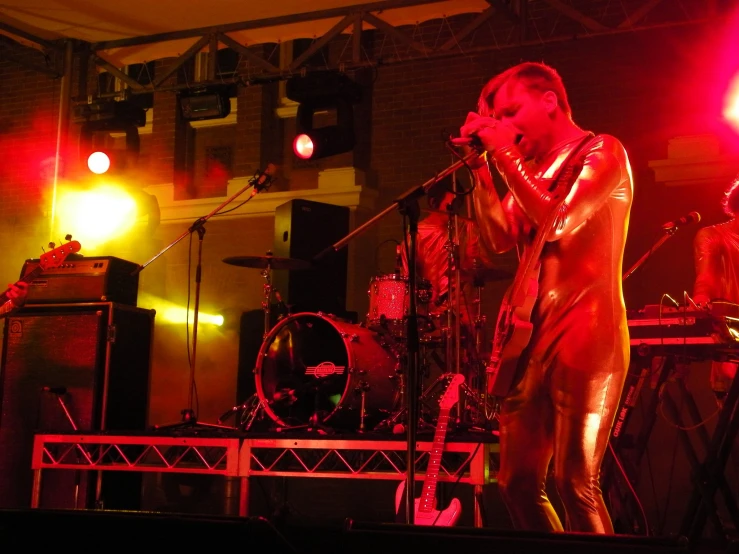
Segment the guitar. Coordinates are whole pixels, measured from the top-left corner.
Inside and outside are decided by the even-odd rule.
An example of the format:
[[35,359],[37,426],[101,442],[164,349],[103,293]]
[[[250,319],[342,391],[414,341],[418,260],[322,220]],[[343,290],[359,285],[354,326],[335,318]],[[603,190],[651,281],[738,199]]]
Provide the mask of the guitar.
[[[60,266],[66,259],[69,255],[78,252],[81,248],[79,241],[70,241],[65,244],[42,254],[39,259],[39,264],[32,270],[20,278],[17,282],[22,282],[29,283],[45,271]],[[9,288],[0,294],[0,316],[13,308],[13,305],[5,309],[5,306],[9,299],[7,295],[10,289]]]
[[[425,477],[420,498],[414,499],[414,523],[417,525],[450,527],[455,525],[461,514],[461,502],[456,498],[452,499],[447,508],[441,511],[436,509],[436,492],[441,461],[451,408],[459,401],[459,388],[465,379],[463,374],[454,374],[440,401],[440,410]],[[396,514],[400,513],[405,489],[405,481],[402,481],[397,489],[395,501]]]
[[582,169],[582,163],[570,163],[571,159],[592,136],[588,134],[570,153],[564,161],[556,178],[553,193],[553,207],[539,226],[530,247],[526,249],[512,282],[505,294],[500,307],[491,348],[491,356],[486,367],[487,393],[492,396],[502,398],[508,396],[513,388],[518,369],[518,359],[530,341],[533,331],[531,315],[539,293],[540,258],[547,236],[555,223],[561,207],[574,181]]

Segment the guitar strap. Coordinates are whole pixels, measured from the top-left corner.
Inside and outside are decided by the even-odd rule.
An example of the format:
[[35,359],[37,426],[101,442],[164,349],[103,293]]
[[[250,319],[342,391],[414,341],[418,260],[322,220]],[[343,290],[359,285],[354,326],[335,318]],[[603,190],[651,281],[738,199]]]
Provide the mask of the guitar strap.
[[559,186],[562,179],[566,174],[565,170],[569,168],[569,169],[573,170],[572,174],[574,174],[574,169],[584,160],[581,159],[573,161],[576,155],[579,154],[586,144],[595,136],[593,132],[588,132],[581,140],[575,148],[573,148],[558,170],[556,176],[553,181],[548,190],[551,192],[555,190]]
[[[575,147],[571,151],[558,169],[556,174],[547,190],[552,193],[559,188],[562,184],[571,186],[574,180],[569,183],[563,183],[564,179],[571,180],[572,176],[576,176],[581,170],[581,166],[584,161],[580,158],[575,160],[575,156],[579,154],[588,142],[596,136],[593,132],[588,132]],[[529,234],[529,238],[533,240],[537,232],[537,228],[532,228]],[[564,195],[561,201],[553,209],[558,210],[564,200]]]

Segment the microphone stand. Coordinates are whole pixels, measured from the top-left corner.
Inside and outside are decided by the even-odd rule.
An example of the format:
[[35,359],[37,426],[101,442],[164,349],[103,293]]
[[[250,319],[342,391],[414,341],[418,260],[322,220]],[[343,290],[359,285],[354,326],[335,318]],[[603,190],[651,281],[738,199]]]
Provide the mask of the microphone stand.
[[205,231],[204,224],[212,217],[218,213],[227,205],[250,188],[254,188],[251,195],[245,202],[251,200],[257,193],[268,189],[272,181],[271,175],[260,171],[249,180],[247,184],[206,215],[197,219],[193,224],[172,242],[145,263],[134,270],[131,275],[137,275],[150,264],[187,236],[197,231],[199,240],[195,284],[195,292],[192,343],[192,351],[189,359],[188,400],[187,408],[181,410],[182,422],[166,425],[154,425],[155,430],[164,430],[186,426],[192,426],[199,425],[212,428],[223,429],[235,429],[235,427],[199,423],[194,408],[195,371],[196,365],[198,323],[202,269],[202,248]]
[[420,349],[417,320],[416,291],[416,251],[417,227],[420,209],[418,205],[418,199],[423,196],[439,181],[474,159],[484,154],[473,149],[471,152],[426,182],[410,189],[395,199],[394,203],[332,245],[323,250],[313,258],[313,262],[318,262],[330,254],[336,252],[384,217],[397,209],[409,218],[409,284],[409,314],[407,322],[408,345],[406,390],[407,428],[406,438],[407,442],[405,496],[406,524],[415,524],[414,503],[416,443],[416,435],[418,420],[417,376],[419,362],[418,353]]
[[655,244],[642,255],[632,267],[623,274],[622,278],[622,282],[632,275],[635,271],[649,259],[653,253],[663,245],[668,239],[672,237],[679,228],[678,225],[664,230],[665,234],[660,237]]

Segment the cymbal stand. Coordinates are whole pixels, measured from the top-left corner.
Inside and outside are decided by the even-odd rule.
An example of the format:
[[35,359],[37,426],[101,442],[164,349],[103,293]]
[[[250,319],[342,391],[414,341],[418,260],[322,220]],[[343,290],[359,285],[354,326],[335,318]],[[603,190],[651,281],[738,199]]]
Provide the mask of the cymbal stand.
[[[271,309],[271,301],[273,293],[272,280],[272,270],[271,261],[268,261],[265,268],[262,270],[261,275],[265,280],[265,284],[263,285],[264,297],[262,302],[262,306],[264,313],[264,328],[263,339],[266,339],[271,327],[270,315]],[[273,254],[268,250],[267,255],[268,258]]]
[[[475,276],[473,280],[473,285],[475,288],[475,298],[474,302],[476,307],[475,312],[474,328],[475,336],[475,353],[476,357],[473,361],[476,371],[476,381],[473,387],[478,403],[482,405],[480,408],[482,411],[485,423],[489,423],[494,419],[495,415],[494,409],[489,406],[485,388],[485,365],[483,353],[487,340],[485,334],[486,317],[482,311],[482,294],[484,287],[484,279],[475,272]],[[481,265],[477,257],[473,262],[473,271]]]
[[[263,340],[266,340],[271,330],[271,304],[273,294],[279,296],[279,292],[272,286],[272,263],[268,260],[272,255],[272,251],[267,251],[266,256],[268,259],[266,266],[261,272],[262,277],[266,280],[263,286],[264,297],[262,303],[262,307],[264,314],[264,325]],[[246,432],[250,430],[254,422],[260,414],[264,414],[264,402],[256,392],[240,405],[233,409],[241,412],[240,423],[240,428]]]

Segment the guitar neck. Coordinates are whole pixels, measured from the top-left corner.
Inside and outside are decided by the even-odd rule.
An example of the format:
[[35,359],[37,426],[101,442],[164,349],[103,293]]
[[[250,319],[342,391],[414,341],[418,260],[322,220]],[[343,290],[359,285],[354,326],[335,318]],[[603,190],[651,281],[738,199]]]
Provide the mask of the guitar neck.
[[[43,271],[40,265],[37,265],[35,268],[19,279],[15,282],[23,282],[28,283],[37,277]],[[0,305],[5,304],[9,300],[8,296],[9,288],[0,294]]]
[[440,467],[449,420],[450,412],[450,408],[442,408],[439,415],[430,455],[422,492],[419,502],[418,510],[421,512],[430,512],[434,510],[436,492]]

